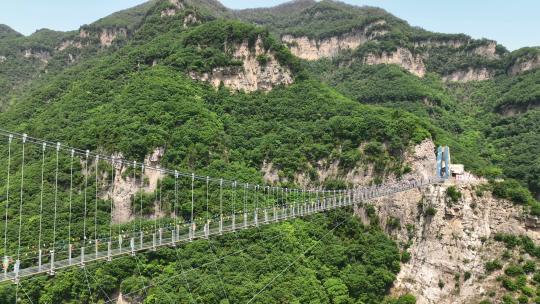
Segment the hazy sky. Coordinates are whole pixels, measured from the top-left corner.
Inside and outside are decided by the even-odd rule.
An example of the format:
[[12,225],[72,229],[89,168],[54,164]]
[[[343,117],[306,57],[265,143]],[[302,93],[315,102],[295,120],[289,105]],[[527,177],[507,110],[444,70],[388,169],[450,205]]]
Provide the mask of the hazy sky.
[[[487,38],[494,39],[512,50],[524,46],[540,46],[540,35],[537,31],[540,27],[540,1],[534,0],[418,0],[411,1],[403,0],[345,0],[345,2],[357,5],[368,5],[381,7],[393,14],[408,21],[411,25],[420,26],[428,30],[449,33],[465,33],[477,38]],[[8,25],[20,32],[27,35],[40,28],[49,28],[57,30],[76,30],[80,25],[90,23],[113,12],[145,2],[144,0],[94,0],[88,1],[66,0],[0,0],[0,22]],[[270,6],[285,2],[285,0],[221,0],[225,5],[231,8],[240,8]]]

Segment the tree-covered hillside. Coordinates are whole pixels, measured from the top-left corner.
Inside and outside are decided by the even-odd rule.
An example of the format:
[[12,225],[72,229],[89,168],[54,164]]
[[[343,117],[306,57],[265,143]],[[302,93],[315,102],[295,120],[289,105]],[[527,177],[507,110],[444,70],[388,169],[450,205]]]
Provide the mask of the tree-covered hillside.
[[[296,58],[265,29],[233,20],[216,19],[194,6],[186,6],[185,10],[164,18],[160,12],[170,4],[156,3],[126,39],[112,48],[99,51],[53,73],[46,73],[28,83],[25,90],[12,92],[13,101],[0,116],[2,128],[18,131],[107,154],[121,152],[128,158],[140,161],[157,147],[165,147],[162,165],[203,175],[228,177],[243,181],[262,180],[261,166],[271,161],[281,176],[280,186],[294,186],[297,174],[307,174],[311,187],[348,187],[344,181],[320,179],[317,170],[320,161],[339,162],[343,174],[355,166],[374,165],[378,183],[388,175],[399,176],[406,170],[402,163],[402,154],[412,145],[432,136],[433,127],[405,111],[361,104],[342,95],[309,75]],[[71,270],[52,278],[40,277],[22,284],[27,296],[22,302],[94,302],[105,299],[120,291],[132,299],[145,298],[146,303],[166,303],[193,301],[209,303],[245,302],[255,295],[256,290],[263,290],[254,303],[304,302],[314,298],[323,303],[382,302],[395,300],[384,299],[399,268],[400,254],[396,244],[387,238],[376,226],[364,227],[349,215],[339,213],[267,228],[270,237],[278,238],[278,231],[290,231],[278,244],[284,248],[275,248],[276,241],[265,243],[256,231],[245,231],[239,242],[234,235],[213,242],[199,241],[178,250],[167,249],[132,260],[123,259],[87,270]],[[250,48],[255,40],[261,40],[264,47],[294,73],[294,85],[278,87],[268,93],[233,92],[223,86],[217,89],[208,84],[190,79],[189,71],[209,71],[216,67],[239,65],[226,46],[247,42]],[[25,193],[22,245],[24,252],[34,250],[36,222],[31,211],[39,209],[40,197],[36,187]],[[240,242],[248,243],[250,255],[234,256],[217,266],[203,267],[207,272],[196,276],[179,277],[185,288],[174,281],[163,283],[170,270],[198,268],[216,257],[232,254]],[[39,156],[29,152],[25,162],[25,179],[30,180],[40,175]],[[13,286],[5,285],[0,288],[0,299],[13,301]],[[261,289],[296,258],[302,260],[297,267],[287,268],[268,289]],[[94,215],[98,223],[105,223],[107,208],[101,206]],[[191,14],[201,21],[184,27],[184,19]],[[73,235],[82,238],[79,224],[73,226]],[[83,197],[79,193],[73,197],[74,204],[81,205]],[[80,275],[93,278],[89,289]],[[13,175],[10,184],[20,183],[21,176]],[[52,179],[46,178],[44,188],[52,189]],[[13,252],[18,245],[9,243],[6,250]],[[149,285],[161,285],[159,289],[139,289]],[[83,179],[76,178],[73,185],[80,187]],[[66,197],[67,189],[62,188],[58,196]],[[65,221],[67,214],[61,213],[58,220]],[[1,205],[5,208],[8,202],[2,197]],[[7,230],[15,232],[15,222]],[[177,255],[193,258],[177,260]],[[20,158],[14,158],[14,164],[20,164]],[[0,153],[7,153],[5,145]],[[8,166],[4,159],[0,166]]]
[[[435,127],[434,136],[441,143],[451,144],[455,162],[464,163],[468,169],[484,176],[517,178],[540,198],[538,186],[540,163],[538,156],[540,135],[537,128],[538,94],[540,74],[535,69],[535,62],[540,62],[540,53],[537,48],[525,48],[511,52],[489,40],[475,40],[463,34],[450,34],[434,33],[412,26],[380,9],[367,7],[357,7],[334,1],[298,1],[273,8],[238,11],[237,18],[267,26],[276,36],[291,34],[298,37],[305,36],[316,41],[330,37],[337,37],[354,32],[377,20],[384,20],[384,24],[375,26],[377,30],[385,31],[384,35],[378,36],[354,49],[343,50],[335,57],[303,62],[312,77],[330,85],[345,96],[364,104],[377,104],[385,107],[404,110],[428,121]],[[368,54],[394,53],[399,48],[405,48],[424,62],[426,73],[425,77],[417,77],[398,65],[366,65],[364,59]],[[493,78],[480,82],[454,83],[446,81],[443,77],[470,70],[476,71],[487,70]]]

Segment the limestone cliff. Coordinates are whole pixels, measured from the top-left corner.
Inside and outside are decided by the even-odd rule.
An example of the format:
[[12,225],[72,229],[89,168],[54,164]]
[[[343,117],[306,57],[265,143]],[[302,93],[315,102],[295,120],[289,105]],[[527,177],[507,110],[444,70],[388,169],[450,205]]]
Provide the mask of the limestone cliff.
[[478,55],[485,57],[489,59],[498,59],[501,57],[497,54],[496,50],[497,44],[495,41],[489,41],[485,44],[481,45],[477,47],[472,50],[472,53]]
[[172,7],[162,10],[160,14],[162,18],[176,15],[177,13],[185,8],[183,3],[179,0],[169,0],[169,1],[172,6]]
[[[259,90],[264,91],[271,91],[275,86],[282,85],[289,85],[293,83],[293,77],[289,68],[281,65],[271,51],[265,51],[262,39],[258,38],[255,44],[254,50],[250,48],[247,40],[235,47],[233,54],[234,58],[242,61],[242,67],[219,67],[215,68],[209,73],[202,73],[191,72],[190,75],[192,79],[204,81],[211,83],[214,87],[218,87],[222,84],[227,87],[235,91],[242,91],[251,92]],[[264,58],[264,61],[259,59]]]
[[[403,264],[391,293],[396,295],[411,293],[417,296],[417,304],[432,303],[478,303],[489,296],[499,298],[503,292],[496,278],[499,273],[486,274],[484,265],[488,261],[500,257],[504,249],[492,239],[495,233],[503,232],[517,235],[526,234],[535,241],[540,241],[540,233],[534,228],[529,228],[525,223],[522,209],[507,201],[494,198],[488,191],[481,191],[480,185],[487,181],[466,174],[466,178],[438,186],[433,186],[423,190],[417,189],[370,202],[374,207],[380,220],[379,225],[389,233],[403,247],[408,243],[411,260]],[[415,152],[407,158],[413,170],[405,179],[419,178],[431,175],[435,170],[434,144],[427,141],[415,148]],[[446,190],[453,185],[463,196],[455,203],[447,197]],[[356,214],[367,224],[370,220],[366,213],[366,205],[355,208]],[[426,212],[431,207],[432,213]]]
[[473,68],[471,67],[466,70],[462,70],[454,72],[448,75],[443,76],[443,81],[455,82],[459,82],[480,81],[490,79],[494,76],[495,72],[487,68]]
[[540,67],[540,55],[538,55],[533,58],[523,59],[525,58],[520,58],[515,61],[510,67],[508,71],[508,74],[513,75],[517,75],[527,71],[533,70]]
[[48,51],[32,49],[25,49],[23,53],[24,58],[33,58],[37,59],[46,64],[50,59],[52,54]]
[[[128,36],[128,32],[126,28],[105,28],[101,29],[96,32],[90,31],[86,29],[82,28],[79,32],[79,38],[83,39],[94,38],[98,38],[99,42],[102,47],[108,47],[112,45],[113,41],[119,38],[125,38]],[[76,42],[67,42],[72,44],[77,45]]]
[[64,40],[66,41],[62,41],[56,48],[57,51],[62,51],[72,47],[74,48],[81,49],[83,48],[83,45],[81,41],[69,40]]
[[[129,164],[122,164],[117,161],[122,159],[122,154],[118,154],[113,157],[116,161],[115,166],[115,170],[114,187],[110,187],[108,192],[102,195],[102,199],[113,199],[114,207],[112,211],[113,222],[118,224],[123,223],[127,223],[135,217],[131,206],[132,198],[141,188],[141,181],[140,177],[133,178],[133,176],[128,174],[126,176],[126,171],[132,166]],[[158,181],[165,176],[161,171],[153,169],[145,169],[143,177],[145,181],[141,189],[146,193],[152,193],[157,189]],[[159,169],[159,162],[165,151],[161,148],[156,148],[154,152],[146,157],[144,163],[146,167],[151,166]],[[161,211],[156,208],[156,214],[163,215]],[[110,177],[105,176],[103,180],[109,180]]]
[[469,41],[467,40],[458,39],[438,40],[427,39],[425,40],[421,40],[414,43],[415,48],[432,48],[445,47],[454,48],[456,49],[468,45]]
[[410,50],[400,47],[395,51],[390,53],[384,52],[381,54],[368,54],[364,59],[364,64],[372,65],[379,64],[395,64],[400,66],[405,69],[411,73],[420,77],[424,76],[426,72],[426,69],[421,55],[417,54],[413,54]]
[[287,44],[293,54],[302,59],[313,61],[323,58],[329,58],[334,57],[344,50],[355,49],[367,42],[381,36],[385,35],[388,32],[384,30],[372,30],[373,27],[383,25],[387,22],[383,20],[380,20],[369,24],[357,30],[338,36],[321,39],[311,39],[305,36],[297,37],[290,35],[283,35],[282,40],[283,43]]

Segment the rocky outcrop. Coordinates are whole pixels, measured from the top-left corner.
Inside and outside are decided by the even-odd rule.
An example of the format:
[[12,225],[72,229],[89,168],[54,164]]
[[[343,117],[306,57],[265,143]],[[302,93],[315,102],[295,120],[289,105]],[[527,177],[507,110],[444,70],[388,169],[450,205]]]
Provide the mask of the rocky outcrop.
[[160,14],[162,18],[165,17],[173,16],[176,15],[177,11],[175,8],[168,8],[164,10],[160,12]]
[[292,35],[284,35],[282,38],[282,42],[288,45],[292,53],[301,59],[310,60],[317,60],[323,58],[329,58],[334,57],[344,50],[355,49],[367,42],[381,36],[385,35],[388,31],[380,30],[371,30],[375,26],[382,25],[387,22],[383,20],[379,20],[368,25],[358,30],[338,36],[317,40],[308,38],[304,36],[300,37],[296,37]]
[[466,70],[457,71],[443,77],[443,81],[452,82],[459,82],[480,81],[490,79],[494,76],[495,72],[487,68],[472,68],[472,67]]
[[83,47],[82,43],[80,41],[70,40],[64,40],[66,41],[62,41],[56,48],[57,51],[62,51],[69,48],[73,48],[82,49]]
[[5,63],[3,62],[7,61],[7,57],[3,56],[0,56],[0,63]]
[[127,37],[127,29],[123,28],[118,28],[120,29],[103,29],[99,35],[99,38],[101,46],[106,47],[110,46],[114,40],[120,37]]
[[197,25],[201,23],[198,19],[195,14],[191,14],[191,13],[184,17],[183,23],[183,27],[186,28],[189,26],[193,25]]
[[[114,207],[112,212],[113,222],[116,224],[126,223],[135,218],[136,212],[134,213],[131,206],[133,196],[142,189],[146,193],[151,193],[156,190],[159,180],[165,176],[161,171],[152,168],[160,169],[159,162],[164,153],[164,148],[156,148],[154,152],[145,158],[145,167],[154,167],[145,169],[143,177],[144,182],[141,188],[141,179],[131,175],[123,176],[132,164],[123,164],[118,161],[124,159],[120,153],[113,156],[115,163],[115,172],[114,187],[109,189],[110,196],[106,199],[113,199]],[[158,213],[160,211],[156,209]]]
[[532,110],[540,108],[540,101],[538,102],[533,102],[526,104],[509,104],[502,106],[499,107],[498,112],[502,115],[506,117],[510,117],[522,114]]
[[128,32],[126,28],[104,28],[97,33],[93,33],[85,29],[81,29],[79,32],[79,37],[82,39],[86,39],[88,38],[95,37],[99,40],[101,47],[107,47],[111,46],[114,40],[118,38],[124,38],[128,36]]
[[24,58],[28,58],[26,59],[33,58],[38,59],[44,63],[48,63],[49,59],[50,61],[51,56],[50,52],[42,50],[26,49],[23,53]]
[[[290,69],[281,65],[277,60],[273,53],[265,50],[261,39],[259,38],[256,42],[254,49],[250,49],[248,42],[245,41],[236,47],[233,54],[234,58],[242,61],[242,67],[219,67],[215,68],[209,73],[203,73],[189,72],[192,79],[204,81],[211,83],[216,88],[222,84],[227,87],[235,91],[242,91],[251,92],[259,90],[264,91],[271,91],[275,86],[282,85],[289,85],[293,83],[293,77]],[[264,62],[260,59],[264,57]]]
[[489,42],[483,45],[477,47],[472,50],[472,53],[490,59],[498,59],[500,56],[496,53],[496,49],[497,43],[494,41],[489,41]]
[[399,47],[397,50],[391,53],[384,52],[381,54],[368,54],[364,59],[364,64],[372,65],[381,64],[395,64],[400,66],[416,76],[422,77],[426,74],[426,69],[422,57],[418,54],[414,54],[409,50],[405,48]]
[[279,183],[280,179],[278,170],[274,168],[274,164],[265,160],[261,169],[261,171],[263,174],[263,178],[265,183],[274,185],[278,183]]
[[177,13],[185,8],[183,3],[179,0],[169,0],[170,3],[173,7],[162,10],[160,14],[162,18],[176,15]]
[[[410,261],[403,264],[392,289],[394,296],[412,292],[416,297],[418,304],[445,303],[479,303],[490,292],[495,292],[500,297],[500,284],[496,279],[498,273],[487,275],[484,268],[485,262],[500,257],[505,247],[493,241],[493,235],[500,232],[518,235],[527,235],[535,241],[540,241],[540,235],[536,219],[532,218],[525,224],[522,209],[505,200],[496,199],[488,192],[482,192],[479,186],[487,181],[468,174],[466,179],[452,180],[443,185],[433,186],[426,189],[416,189],[369,202],[376,209],[379,220],[379,225],[405,249],[405,244],[409,244]],[[436,161],[434,151],[435,145],[428,140],[415,148],[414,152],[405,158],[413,170],[403,179],[415,179],[431,176],[435,169]],[[449,186],[454,186],[463,196],[456,202],[452,202],[445,194]],[[355,208],[355,212],[367,225],[370,221],[364,205]],[[464,280],[465,272],[470,273],[471,277]],[[427,212],[431,207],[434,212]]]
[[508,70],[508,74],[513,75],[517,75],[522,73],[528,71],[536,69],[540,67],[540,55],[536,55],[538,56],[528,59],[520,58],[515,61],[510,67]]
[[442,40],[438,40],[426,39],[428,40],[423,40],[415,42],[414,44],[415,48],[434,48],[443,47],[456,48],[454,49],[460,48],[469,44],[469,41],[465,40],[455,39]]

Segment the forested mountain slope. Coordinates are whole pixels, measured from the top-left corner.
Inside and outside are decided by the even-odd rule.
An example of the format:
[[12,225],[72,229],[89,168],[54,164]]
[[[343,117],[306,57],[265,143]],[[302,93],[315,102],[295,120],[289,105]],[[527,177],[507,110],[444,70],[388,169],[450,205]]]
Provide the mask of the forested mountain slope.
[[248,10],[235,12],[238,18],[266,26],[286,43],[294,54],[306,60],[305,66],[312,76],[330,85],[345,95],[362,103],[379,104],[387,107],[404,109],[426,119],[452,135],[446,141],[451,143],[456,161],[465,163],[468,168],[483,175],[494,177],[505,176],[518,179],[539,197],[540,163],[540,136],[537,125],[540,79],[536,69],[540,66],[540,49],[531,47],[509,52],[502,46],[491,40],[475,40],[463,34],[447,34],[433,33],[414,27],[378,8],[352,6],[338,2],[328,1],[296,1],[273,8]]

